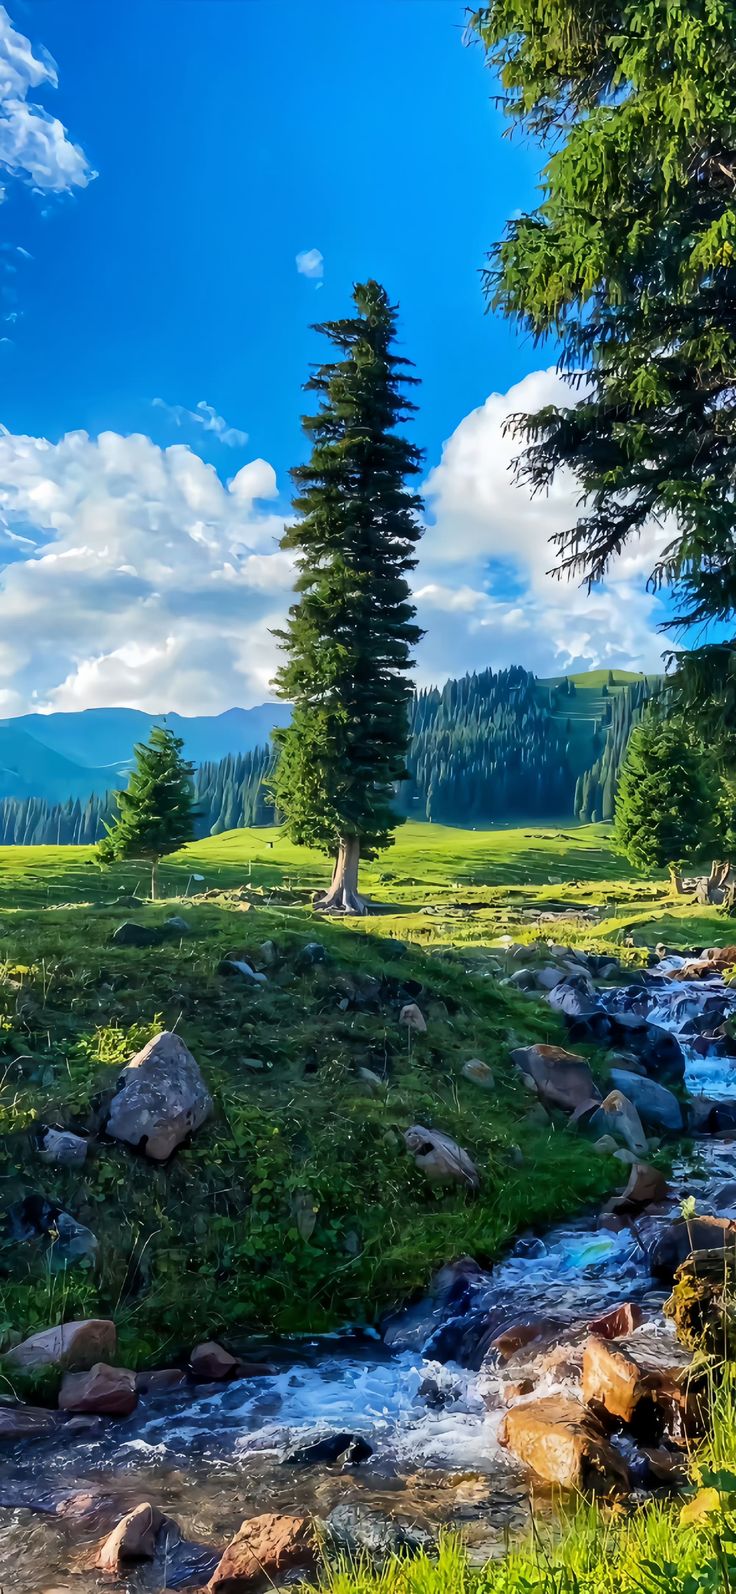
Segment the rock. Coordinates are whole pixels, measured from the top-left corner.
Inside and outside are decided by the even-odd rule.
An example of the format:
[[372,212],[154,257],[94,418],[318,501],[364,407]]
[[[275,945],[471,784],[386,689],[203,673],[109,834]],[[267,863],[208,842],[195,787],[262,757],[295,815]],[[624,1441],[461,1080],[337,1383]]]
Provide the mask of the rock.
[[118,1092],[113,1099],[107,1124],[107,1134],[136,1148],[142,1146],[147,1156],[156,1161],[165,1161],[183,1140],[201,1126],[211,1113],[213,1104],[195,1059],[179,1035],[164,1030],[147,1044],[121,1073]]
[[357,1078],[368,1087],[366,1094],[375,1095],[382,1093],[386,1087],[386,1081],[381,1079],[379,1075],[369,1068],[364,1066],[360,1066],[357,1071]]
[[522,1121],[526,1126],[536,1129],[549,1130],[550,1126],[550,1117],[548,1111],[541,1102],[538,1102],[525,1113]]
[[145,1370],[136,1373],[136,1390],[140,1396],[163,1394],[182,1387],[187,1381],[186,1373],[181,1369],[176,1367]]
[[59,1424],[59,1417],[54,1411],[20,1404],[13,1405],[0,1405],[0,1442],[13,1442],[38,1437],[46,1437],[55,1431]]
[[[606,1057],[606,1062],[612,1075],[614,1069],[627,1075],[634,1074],[640,1077],[647,1078],[646,1071],[643,1063],[633,1052],[623,1051],[610,1051]],[[622,1084],[619,1088],[625,1088]]]
[[276,945],[273,940],[269,939],[260,944],[258,951],[260,960],[267,968],[272,966],[278,961],[278,953]]
[[490,1067],[480,1059],[474,1058],[463,1063],[461,1071],[463,1077],[487,1090],[492,1090],[495,1085],[494,1075]]
[[541,1099],[550,1105],[572,1112],[587,1102],[600,1100],[600,1094],[586,1060],[559,1047],[540,1044],[516,1049],[511,1053],[511,1060],[520,1071],[534,1080]]
[[636,1014],[620,1014],[610,1013],[609,1020],[615,1042],[634,1053],[644,1065],[648,1074],[659,1080],[670,1079],[675,1082],[683,1081],[685,1070],[685,1058],[680,1043],[675,1035]]
[[544,1481],[564,1488],[582,1491],[593,1486],[627,1488],[628,1474],[622,1458],[611,1446],[599,1421],[574,1400],[559,1396],[550,1396],[513,1406],[504,1416],[499,1431],[499,1442],[508,1448]]
[[414,1553],[432,1546],[432,1536],[412,1522],[402,1523],[392,1514],[388,1516],[366,1505],[343,1502],[331,1511],[325,1521],[326,1534],[331,1548],[350,1556],[367,1558],[378,1567],[389,1558],[408,1551]]
[[459,1185],[476,1192],[480,1182],[478,1172],[471,1158],[452,1138],[439,1131],[427,1129],[420,1125],[413,1125],[403,1133],[407,1149],[413,1156],[418,1169],[424,1173],[430,1183]]
[[311,1464],[332,1465],[339,1461],[343,1464],[357,1465],[367,1460],[373,1453],[373,1448],[362,1436],[351,1432],[340,1431],[332,1433],[306,1433],[287,1445],[280,1459],[282,1464]]
[[729,1215],[736,1210],[736,1179],[726,1182],[713,1193],[711,1200],[716,1212]]
[[530,968],[521,968],[503,980],[502,984],[506,987],[524,992],[534,992],[537,988],[536,972]]
[[164,927],[165,932],[173,936],[181,936],[191,934],[191,928],[188,922],[182,915],[172,915],[165,920]]
[[41,1140],[38,1153],[41,1160],[53,1165],[64,1166],[79,1165],[85,1161],[87,1153],[87,1140],[69,1131],[59,1131],[49,1127]]
[[317,942],[310,942],[305,944],[297,956],[294,964],[295,972],[301,974],[316,966],[325,964],[328,960],[328,955],[324,946]]
[[238,1359],[216,1342],[211,1341],[199,1344],[192,1350],[190,1361],[191,1372],[195,1378],[211,1381],[223,1381],[232,1378],[237,1372],[239,1365]]
[[523,1377],[519,1379],[504,1382],[501,1391],[502,1398],[506,1406],[511,1406],[532,1392],[536,1386],[535,1381],[532,1377]]
[[689,1099],[687,1111],[688,1127],[691,1133],[704,1134],[716,1134],[729,1133],[736,1129],[736,1102],[715,1100],[700,1096]]
[[412,1002],[404,1005],[401,1009],[399,1016],[399,1024],[411,1031],[419,1033],[426,1033],[427,1025],[423,1014],[417,1004]]
[[722,1268],[724,1256],[728,1256],[736,1243],[736,1220],[707,1216],[698,1216],[687,1220],[681,1218],[673,1221],[659,1233],[649,1252],[649,1264],[654,1275],[669,1282],[673,1280],[677,1269],[692,1252],[713,1251],[720,1254]]
[[157,928],[144,926],[131,921],[126,921],[117,928],[112,936],[112,944],[117,946],[137,948],[151,947],[160,944],[161,938],[161,931]]
[[53,1273],[65,1271],[70,1267],[82,1261],[95,1262],[98,1250],[98,1240],[89,1228],[81,1224],[67,1212],[59,1211],[56,1215],[46,1258],[46,1267]]
[[138,1400],[135,1373],[128,1369],[113,1367],[98,1361],[88,1372],[67,1372],[63,1378],[59,1398],[59,1409],[79,1413],[98,1413],[106,1415],[127,1416],[134,1410]]
[[627,1148],[623,1148],[619,1147],[613,1154],[614,1159],[619,1161],[626,1166],[632,1167],[636,1160],[635,1154]]
[[671,1338],[655,1334],[638,1334],[611,1342],[592,1335],[586,1342],[583,1355],[583,1399],[588,1406],[624,1423],[644,1441],[656,1443],[665,1430],[695,1433],[700,1423],[691,1376],[691,1356]]
[[616,1068],[611,1068],[610,1077],[614,1089],[624,1094],[634,1105],[644,1126],[679,1133],[683,1127],[683,1115],[680,1103],[672,1092],[656,1081]]
[[309,1574],[317,1569],[317,1548],[308,1518],[267,1513],[244,1521],[238,1533],[228,1546],[207,1587],[210,1594],[243,1594],[268,1589],[286,1575],[299,1571]]
[[218,964],[217,972],[223,976],[239,977],[249,984],[262,985],[267,983],[267,976],[261,972],[256,972],[245,959],[233,954],[224,959]]
[[166,1519],[161,1511],[149,1502],[141,1502],[124,1516],[102,1545],[96,1556],[95,1565],[102,1570],[117,1572],[123,1563],[136,1560],[153,1560],[156,1553],[156,1539]]
[[471,1257],[462,1257],[440,1268],[432,1279],[428,1291],[416,1302],[388,1315],[381,1326],[384,1345],[393,1350],[423,1351],[448,1315],[457,1320],[467,1315],[472,1299],[474,1286],[485,1276],[478,1264]]
[[553,1009],[573,1018],[585,1016],[596,1007],[597,994],[593,982],[587,974],[581,972],[581,974],[568,976],[558,982],[548,993],[547,1000]]
[[627,1302],[613,1308],[587,1324],[589,1333],[605,1341],[613,1340],[632,1334],[644,1320],[643,1308],[636,1303]]
[[647,1154],[648,1144],[638,1113],[631,1100],[619,1090],[613,1090],[604,1100],[590,1118],[590,1128],[600,1134],[610,1134],[619,1141],[623,1140],[629,1150],[638,1156]]
[[551,991],[558,985],[563,977],[561,971],[556,967],[550,965],[537,970],[536,973],[536,980],[537,988],[541,990]]
[[113,1321],[100,1319],[70,1321],[35,1334],[7,1352],[4,1357],[5,1366],[18,1370],[29,1371],[52,1367],[70,1371],[86,1371],[102,1358],[114,1355],[116,1347],[116,1329]]
[[490,1348],[499,1362],[505,1363],[520,1350],[530,1345],[547,1346],[564,1331],[561,1324],[556,1319],[542,1318],[534,1318],[518,1322],[505,1329],[492,1340]]
[[613,1198],[609,1204],[609,1210],[614,1211],[630,1208],[638,1208],[662,1201],[666,1198],[668,1188],[666,1179],[663,1173],[649,1164],[634,1161],[631,1166],[631,1171],[625,1189],[621,1194]]
[[598,1138],[593,1144],[593,1150],[599,1155],[615,1155],[618,1149],[617,1142],[609,1133]]

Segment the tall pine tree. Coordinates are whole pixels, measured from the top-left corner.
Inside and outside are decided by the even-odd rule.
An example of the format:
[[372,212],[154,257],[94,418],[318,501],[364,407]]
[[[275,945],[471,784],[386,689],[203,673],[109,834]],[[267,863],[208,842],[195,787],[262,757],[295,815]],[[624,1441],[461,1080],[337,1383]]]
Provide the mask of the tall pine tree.
[[158,867],[162,857],[177,850],[194,838],[196,815],[192,782],[193,766],[182,757],[183,741],[165,726],[153,726],[148,743],[136,745],[134,765],[126,791],[115,793],[119,814],[106,828],[108,833],[99,845],[98,856],[102,862],[137,860],[149,862],[151,868],[151,897],[156,900]]
[[319,398],[316,413],[302,418],[311,446],[310,461],[294,470],[296,522],[285,532],[281,547],[297,551],[297,597],[284,632],[278,634],[287,658],[275,679],[279,696],[294,703],[291,725],[275,733],[279,755],[273,790],[290,839],[317,847],[335,858],[332,881],[321,907],[355,914],[365,911],[358,889],[359,861],[386,846],[398,821],[394,806],[396,784],[406,778],[411,651],[420,638],[407,579],[416,562],[413,551],[420,535],[420,498],[406,483],[421,471],[421,452],[396,430],[414,411],[405,389],[415,383],[407,361],[395,352],[396,310],[379,284],[371,280],[354,288],[355,316],[317,326],[337,355],[318,367],[305,386]]

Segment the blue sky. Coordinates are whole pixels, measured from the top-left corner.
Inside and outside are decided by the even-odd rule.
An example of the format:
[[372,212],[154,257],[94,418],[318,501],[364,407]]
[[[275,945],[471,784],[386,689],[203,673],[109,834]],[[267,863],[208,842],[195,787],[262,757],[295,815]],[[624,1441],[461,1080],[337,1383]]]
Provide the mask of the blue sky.
[[119,701],[148,708],[213,709],[266,697],[274,656],[268,632],[288,603],[289,567],[276,542],[288,501],[288,467],[302,457],[301,384],[320,347],[309,322],[343,313],[354,279],[376,275],[400,304],[402,340],[423,382],[415,436],[427,452],[428,528],[416,596],[428,635],[418,662],[423,681],[472,667],[517,661],[545,671],[604,662],[653,666],[659,651],[638,555],[594,600],[547,583],[547,535],[570,516],[571,491],[562,484],[552,503],[531,505],[510,484],[502,422],[508,410],[556,393],[552,349],[541,353],[499,318],[485,314],[479,276],[486,252],[513,211],[533,204],[539,152],[506,139],[479,49],[463,44],[464,11],[454,0],[324,0],[275,6],[267,0],[106,0],[102,6],[55,0],[10,0],[0,28],[0,177],[3,182],[0,337],[0,534],[0,703],[5,712]]

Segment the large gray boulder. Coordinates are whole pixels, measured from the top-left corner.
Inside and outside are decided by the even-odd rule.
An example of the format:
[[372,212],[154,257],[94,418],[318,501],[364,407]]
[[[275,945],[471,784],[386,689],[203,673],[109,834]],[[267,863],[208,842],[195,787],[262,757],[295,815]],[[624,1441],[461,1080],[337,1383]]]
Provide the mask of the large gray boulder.
[[683,1127],[683,1112],[677,1097],[668,1089],[654,1080],[621,1069],[611,1068],[610,1079],[614,1088],[626,1095],[636,1108],[644,1127],[679,1133]]
[[121,1073],[118,1092],[113,1099],[106,1128],[109,1135],[134,1147],[143,1149],[148,1157],[158,1162],[165,1161],[182,1141],[201,1126],[212,1111],[212,1101],[194,1057],[178,1034],[163,1031],[148,1043]]

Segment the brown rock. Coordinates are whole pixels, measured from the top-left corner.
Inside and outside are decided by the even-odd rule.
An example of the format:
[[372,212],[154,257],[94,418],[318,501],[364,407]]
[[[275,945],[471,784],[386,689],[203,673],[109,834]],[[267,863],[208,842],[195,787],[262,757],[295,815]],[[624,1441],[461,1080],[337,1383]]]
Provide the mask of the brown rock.
[[631,1166],[629,1178],[623,1192],[610,1201],[609,1206],[612,1211],[630,1208],[638,1208],[662,1201],[666,1198],[668,1189],[666,1177],[661,1171],[649,1164],[635,1161]]
[[667,1427],[678,1431],[697,1432],[699,1416],[690,1379],[691,1357],[675,1340],[652,1334],[631,1336],[611,1342],[592,1335],[586,1342],[583,1359],[583,1399],[587,1405],[625,1423],[643,1438],[650,1441],[658,1439]]
[[102,1358],[114,1355],[116,1347],[116,1325],[110,1320],[89,1319],[72,1321],[49,1328],[30,1337],[9,1351],[4,1358],[6,1366],[16,1369],[29,1370],[56,1366],[69,1371],[86,1371]]
[[98,1363],[88,1371],[65,1374],[59,1395],[59,1407],[63,1410],[84,1413],[88,1412],[123,1416],[128,1415],[134,1410],[138,1400],[135,1373],[128,1369],[113,1367],[103,1363]]
[[628,1474],[622,1459],[609,1443],[599,1421],[574,1400],[559,1396],[551,1396],[522,1403],[509,1410],[503,1418],[499,1432],[499,1440],[544,1481],[566,1488],[580,1490],[594,1486],[627,1488]]
[[238,1360],[215,1341],[198,1344],[193,1350],[190,1359],[191,1372],[195,1377],[210,1381],[226,1380],[232,1378],[238,1370]]
[[244,1594],[267,1589],[285,1575],[296,1570],[312,1572],[317,1564],[316,1548],[310,1523],[307,1518],[269,1513],[244,1521],[238,1533],[228,1546],[208,1586],[211,1594]]
[[487,1090],[493,1089],[495,1085],[494,1075],[490,1067],[480,1059],[474,1058],[464,1062],[461,1070],[462,1076],[470,1081]]
[[589,1333],[605,1341],[613,1340],[631,1334],[644,1320],[644,1311],[637,1303],[623,1303],[587,1324]]
[[186,1373],[179,1368],[163,1368],[139,1371],[136,1375],[136,1389],[139,1395],[144,1395],[162,1393],[179,1388],[187,1382]]
[[156,1552],[156,1538],[166,1519],[160,1510],[149,1502],[141,1502],[124,1516],[99,1549],[94,1564],[102,1570],[118,1571],[122,1563],[134,1560],[153,1560]]
[[536,1046],[518,1048],[511,1053],[511,1060],[522,1072],[533,1079],[541,1099],[548,1104],[572,1113],[585,1103],[600,1101],[600,1094],[586,1060],[560,1047],[541,1044]]
[[559,1322],[543,1317],[520,1322],[503,1331],[492,1340],[490,1348],[495,1351],[498,1359],[504,1362],[520,1350],[531,1344],[549,1344],[552,1339],[562,1331]]
[[535,1380],[529,1376],[515,1380],[510,1380],[504,1383],[501,1391],[504,1402],[508,1407],[534,1391],[535,1385]]
[[416,1165],[432,1184],[456,1184],[476,1192],[480,1182],[477,1168],[468,1154],[452,1138],[437,1130],[431,1130],[419,1125],[413,1125],[404,1132],[404,1140],[408,1151],[413,1155]]
[[0,1406],[0,1441],[12,1442],[21,1439],[45,1436],[53,1432],[58,1425],[59,1419],[56,1413],[50,1410],[18,1404],[10,1406]]
[[195,1059],[178,1034],[164,1031],[152,1039],[131,1061],[121,1073],[118,1092],[113,1098],[107,1123],[107,1134],[136,1148],[141,1146],[148,1157],[156,1161],[165,1161],[185,1138],[198,1129],[211,1113],[213,1104]]

